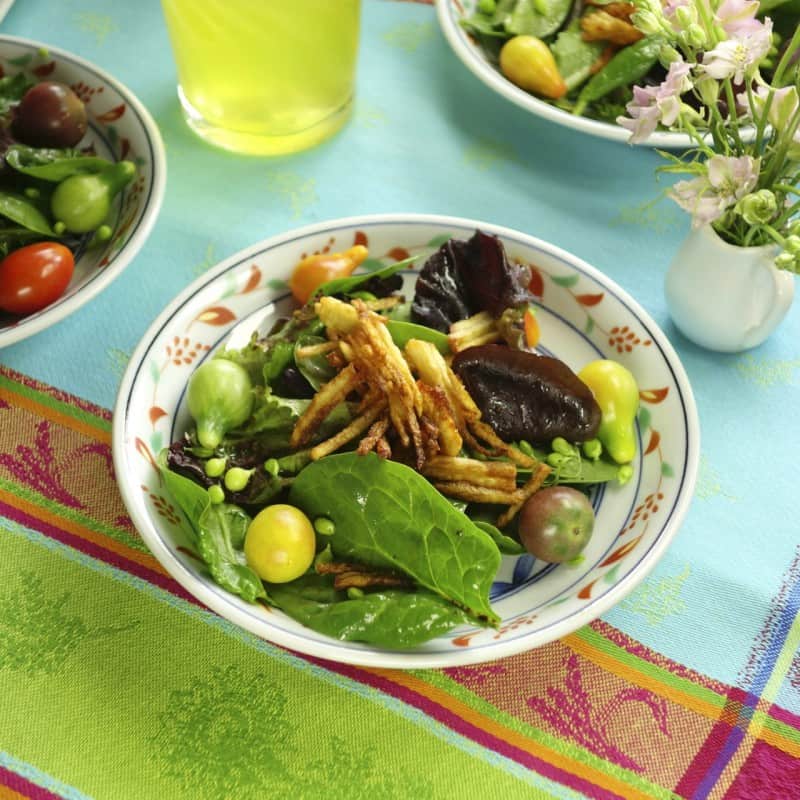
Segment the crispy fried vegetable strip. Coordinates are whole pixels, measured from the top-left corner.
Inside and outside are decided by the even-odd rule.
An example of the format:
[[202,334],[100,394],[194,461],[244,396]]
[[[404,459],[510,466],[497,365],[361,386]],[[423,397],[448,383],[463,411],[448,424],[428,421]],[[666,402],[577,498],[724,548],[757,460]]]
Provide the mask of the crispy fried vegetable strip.
[[604,49],[594,63],[590,66],[590,74],[593,75],[600,71],[606,66],[617,51],[618,48],[610,44],[604,48]]
[[464,481],[477,485],[503,489],[511,493],[516,490],[516,467],[512,462],[489,461],[482,461],[470,458],[445,456],[440,455],[433,458],[426,463],[423,473],[429,478],[451,481]]
[[596,11],[581,18],[582,38],[586,41],[606,41],[619,45],[630,45],[643,37],[643,33],[629,22],[611,15],[605,11]]
[[392,450],[390,445],[388,441],[385,437],[381,437],[377,442],[375,448],[375,452],[382,458],[387,459],[391,458],[392,454]]
[[519,500],[511,505],[498,519],[496,524],[498,528],[502,528],[509,524],[519,511],[526,500],[541,488],[543,482],[552,469],[549,466],[540,462],[530,478],[519,490],[521,496]]
[[380,401],[353,420],[344,428],[332,437],[314,446],[310,451],[310,458],[315,461],[334,452],[370,427],[375,420],[386,408],[386,402]]
[[341,590],[352,588],[391,587],[409,587],[413,586],[413,582],[401,576],[384,574],[378,574],[359,572],[344,572],[335,576],[334,581],[334,589]]
[[598,6],[604,11],[613,17],[624,20],[629,22],[634,11],[635,13],[636,7],[633,3],[625,2],[612,2],[604,5],[601,3],[591,3],[589,4]]
[[316,565],[315,569],[318,574],[334,574],[334,589],[344,589],[352,587],[365,588],[377,586],[410,586],[414,584],[407,577],[394,573],[373,571],[359,564],[344,562],[322,562]]
[[329,331],[333,330],[342,334],[347,334],[358,324],[359,316],[357,309],[352,305],[331,297],[322,297],[315,305],[315,311],[320,319]]
[[388,414],[384,414],[375,421],[371,426],[367,434],[361,441],[357,449],[358,455],[364,455],[377,447],[379,441],[383,439],[390,423]]
[[373,311],[378,311],[392,308],[401,303],[404,302],[404,298],[396,295],[391,295],[386,297],[373,300],[364,301],[366,307]]
[[327,417],[336,405],[345,400],[348,394],[356,389],[362,382],[354,365],[350,364],[339,372],[335,377],[325,384],[321,388],[313,397],[307,409],[298,420],[292,432],[290,440],[291,448],[297,449],[308,443],[318,427]]
[[468,318],[451,324],[448,337],[449,346],[452,352],[456,353],[469,347],[491,343],[500,340],[500,335],[494,317],[485,310]]
[[439,450],[446,456],[455,456],[462,450],[463,440],[459,432],[452,414],[450,404],[443,390],[438,387],[434,387],[419,381],[418,386],[423,398],[423,412],[431,421],[437,429]]
[[480,486],[466,481],[433,481],[434,487],[446,496],[453,497],[470,502],[505,505],[518,503],[521,497],[521,492],[518,488],[512,492],[504,491],[496,488]]
[[493,448],[495,454],[501,454],[509,457],[512,461],[520,466],[528,468],[534,466],[538,461],[526,455],[516,448],[506,443],[498,437],[494,430],[487,424],[479,420],[470,423],[471,431],[478,437]]
[[338,342],[332,341],[328,341],[317,344],[297,348],[295,355],[299,358],[308,358],[329,353],[339,348]]

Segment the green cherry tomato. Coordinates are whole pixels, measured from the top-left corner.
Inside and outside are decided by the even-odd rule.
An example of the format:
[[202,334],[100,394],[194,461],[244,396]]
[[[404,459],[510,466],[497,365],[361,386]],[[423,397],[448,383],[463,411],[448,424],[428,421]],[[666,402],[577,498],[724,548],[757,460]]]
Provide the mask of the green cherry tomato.
[[586,496],[574,488],[559,485],[542,489],[529,498],[520,511],[519,524],[519,536],[522,543],[531,554],[544,561],[557,563],[571,560],[580,554],[590,540],[594,525],[594,512]]
[[39,311],[59,298],[65,291],[72,277],[74,269],[74,260],[72,252],[62,244],[55,242],[41,242],[22,247],[12,252],[0,262],[0,309],[13,314],[27,314]]
[[245,537],[244,552],[248,564],[262,580],[272,583],[286,583],[299,577],[308,570],[314,560],[316,541],[313,527],[307,516],[296,507],[285,504],[276,504],[267,507],[257,514],[250,524]]
[[107,218],[111,209],[111,204],[116,194],[133,179],[136,173],[135,165],[128,160],[109,165],[103,172],[91,174],[76,174],[68,177],[58,184],[51,198],[51,210],[54,218],[64,226],[65,230],[75,233],[85,233],[99,228]]

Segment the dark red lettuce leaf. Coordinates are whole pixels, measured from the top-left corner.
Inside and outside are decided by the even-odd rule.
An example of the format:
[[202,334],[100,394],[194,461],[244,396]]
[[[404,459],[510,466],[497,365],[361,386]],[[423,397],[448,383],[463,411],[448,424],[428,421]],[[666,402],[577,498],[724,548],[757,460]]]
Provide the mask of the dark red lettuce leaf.
[[421,270],[416,286],[411,315],[413,321],[447,333],[451,324],[486,310],[494,317],[499,317],[506,309],[520,306],[532,301],[533,297],[527,288],[531,273],[526,266],[509,263],[502,243],[498,237],[478,231],[467,241],[451,239],[429,258]]

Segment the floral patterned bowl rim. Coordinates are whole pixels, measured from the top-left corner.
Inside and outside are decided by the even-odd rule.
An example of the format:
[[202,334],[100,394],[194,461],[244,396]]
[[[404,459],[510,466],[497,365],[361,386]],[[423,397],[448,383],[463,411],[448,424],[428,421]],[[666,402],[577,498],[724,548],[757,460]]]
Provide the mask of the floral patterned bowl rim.
[[41,78],[60,80],[73,86],[86,105],[92,140],[108,157],[132,159],[137,166],[137,178],[121,194],[117,202],[117,217],[113,235],[108,243],[81,255],[76,261],[74,276],[64,295],[41,311],[4,325],[0,320],[0,347],[20,341],[49,327],[76,311],[103,290],[125,269],[147,240],[160,211],[166,184],[166,160],[163,142],[158,127],[145,107],[129,89],[99,67],[67,51],[39,42],[14,36],[0,35],[0,64],[4,70],[27,68]]
[[[478,0],[435,0],[439,25],[450,46],[465,66],[479,79],[491,89],[522,108],[546,120],[601,138],[628,143],[630,132],[618,125],[572,114],[540,99],[513,84],[490,62],[477,43],[459,24],[459,20],[471,14]],[[686,149],[693,143],[687,134],[662,131],[657,131],[638,144],[666,149]]]
[[[670,342],[642,307],[608,277],[569,253],[526,234],[485,222],[433,215],[387,214],[322,222],[268,239],[222,261],[177,296],[151,325],[134,352],[120,386],[114,411],[112,445],[117,481],[131,518],[149,548],[170,574],[198,600],[232,622],[269,641],[312,656],[373,667],[423,668],[461,665],[505,657],[564,636],[604,613],[635,587],[658,562],[686,514],[695,487],[699,456],[699,422],[689,380]],[[630,367],[639,382],[641,406],[637,424],[639,441],[634,478],[623,486],[602,486],[592,497],[597,516],[596,530],[580,564],[544,565],[527,556],[505,557],[492,592],[492,603],[503,620],[499,629],[458,629],[410,651],[400,651],[335,640],[312,632],[277,611],[246,603],[217,586],[198,561],[184,519],[165,492],[156,465],[157,451],[179,436],[187,424],[184,390],[192,370],[224,342],[241,347],[255,327],[268,327],[271,318],[292,308],[285,280],[294,264],[308,253],[343,249],[357,242],[368,244],[371,255],[386,263],[414,254],[426,255],[451,236],[466,238],[477,228],[500,236],[511,258],[532,265],[531,290],[536,298],[545,351],[564,359],[574,370],[596,357],[613,357]],[[405,275],[407,291],[416,279],[412,269]]]

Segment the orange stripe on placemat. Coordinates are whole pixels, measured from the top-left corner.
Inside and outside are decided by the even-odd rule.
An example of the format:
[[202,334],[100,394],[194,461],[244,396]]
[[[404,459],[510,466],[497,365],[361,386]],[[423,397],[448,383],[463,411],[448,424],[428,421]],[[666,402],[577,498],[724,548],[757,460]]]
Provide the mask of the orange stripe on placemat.
[[12,789],[6,786],[0,785],[0,800],[27,800],[27,796],[19,793]]
[[600,771],[585,763],[571,758],[546,746],[493,720],[460,701],[445,691],[423,681],[406,672],[398,670],[363,669],[367,672],[404,687],[425,697],[476,727],[505,742],[568,773],[578,776],[605,790],[616,793],[628,800],[652,800],[652,796],[606,773]]
[[0,398],[5,397],[16,406],[24,409],[36,415],[47,419],[63,427],[76,431],[89,438],[111,446],[111,433],[72,416],[61,412],[51,406],[39,402],[27,396],[15,392],[6,387],[0,387]]
[[94,531],[76,522],[53,513],[47,509],[35,504],[7,491],[0,489],[0,500],[13,507],[33,517],[40,519],[49,524],[62,529],[117,555],[136,563],[162,575],[168,575],[160,563],[150,554],[129,547],[104,534]]
[[630,682],[647,689],[660,696],[710,719],[718,720],[722,711],[720,707],[681,691],[639,671],[630,665],[622,663],[573,634],[563,637],[562,642],[575,652],[606,670]]
[[[655,694],[714,721],[723,720],[726,710],[661,682],[657,679],[644,674],[628,664],[623,664],[575,635],[568,635],[561,641],[575,652],[593,663],[627,681],[647,689]],[[800,758],[800,744],[792,741],[773,730],[762,728],[757,735],[759,739],[795,757]],[[729,721],[731,725],[736,724],[737,716],[733,715]]]

